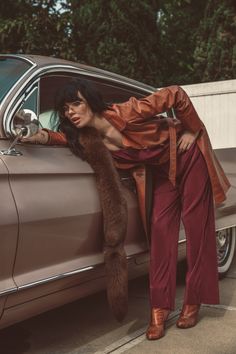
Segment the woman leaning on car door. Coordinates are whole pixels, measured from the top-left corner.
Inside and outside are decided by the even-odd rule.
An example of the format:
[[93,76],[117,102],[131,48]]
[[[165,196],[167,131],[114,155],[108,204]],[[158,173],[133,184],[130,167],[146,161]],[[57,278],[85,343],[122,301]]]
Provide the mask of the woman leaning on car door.
[[[205,126],[200,119],[185,91],[179,86],[166,87],[142,99],[130,98],[127,102],[108,106],[103,102],[99,94],[84,80],[73,80],[60,90],[56,99],[56,106],[60,119],[60,132],[42,130],[27,141],[45,144],[67,144],[78,155],[83,157],[83,148],[79,140],[79,135],[85,127],[91,127],[99,133],[104,144],[110,152],[117,168],[131,169],[137,183],[142,218],[146,231],[148,227],[145,217],[144,205],[145,197],[145,171],[147,166],[152,172],[153,198],[150,228],[151,243],[150,284],[151,319],[146,334],[149,340],[160,339],[164,334],[165,323],[175,304],[176,276],[177,255],[180,219],[183,221],[187,240],[187,262],[188,266],[182,311],[176,323],[177,327],[185,329],[196,325],[201,303],[217,304],[219,300],[216,243],[214,217],[214,202],[219,205],[225,198],[225,194],[230,185],[212,150]],[[156,115],[174,108],[177,119],[164,118]]]

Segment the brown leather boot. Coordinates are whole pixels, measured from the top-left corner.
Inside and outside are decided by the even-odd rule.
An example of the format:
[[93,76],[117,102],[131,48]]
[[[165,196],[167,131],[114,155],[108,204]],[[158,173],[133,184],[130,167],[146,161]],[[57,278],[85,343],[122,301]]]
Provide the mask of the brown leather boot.
[[147,339],[152,340],[156,340],[164,336],[165,332],[164,333],[165,327],[165,322],[167,319],[170,312],[168,309],[156,308],[152,308],[151,313],[151,320],[148,329],[147,328],[146,335]]
[[197,323],[198,317],[198,313],[200,308],[200,304],[192,305],[190,305],[184,304],[180,315],[176,323],[176,325],[178,328],[185,329],[195,326]]

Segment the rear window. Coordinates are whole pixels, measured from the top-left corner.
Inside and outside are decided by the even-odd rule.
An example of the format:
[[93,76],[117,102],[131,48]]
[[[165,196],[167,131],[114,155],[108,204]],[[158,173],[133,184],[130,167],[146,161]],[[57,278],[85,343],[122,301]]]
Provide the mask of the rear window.
[[11,88],[27,70],[29,70],[32,65],[28,62],[22,59],[18,58],[13,58],[0,56],[0,104],[7,93]]

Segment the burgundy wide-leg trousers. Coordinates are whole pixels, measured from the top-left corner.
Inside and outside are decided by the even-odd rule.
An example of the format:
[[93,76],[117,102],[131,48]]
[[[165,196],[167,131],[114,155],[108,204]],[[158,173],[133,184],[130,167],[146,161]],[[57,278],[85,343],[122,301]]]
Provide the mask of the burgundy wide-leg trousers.
[[211,186],[206,164],[197,144],[193,144],[189,150],[178,155],[177,162],[177,182],[175,188],[168,179],[169,163],[164,164],[160,166],[153,166],[153,176],[154,188],[153,205],[151,225],[151,251],[150,274],[150,298],[152,307],[168,308],[173,310],[175,306],[176,275],[178,244],[180,222],[181,218],[185,229],[187,243],[186,241],[187,264],[188,268],[186,278],[186,286],[184,298],[184,304],[196,304],[203,303],[214,304],[219,303],[216,243],[213,199]]

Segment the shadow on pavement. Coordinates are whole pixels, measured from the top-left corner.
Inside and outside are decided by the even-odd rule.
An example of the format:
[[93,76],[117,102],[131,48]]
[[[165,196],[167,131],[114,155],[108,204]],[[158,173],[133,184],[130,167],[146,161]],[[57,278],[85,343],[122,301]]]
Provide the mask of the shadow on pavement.
[[21,354],[25,353],[29,350],[30,346],[29,340],[30,334],[30,332],[18,326],[14,326],[4,329],[0,331],[0,353],[5,354]]

